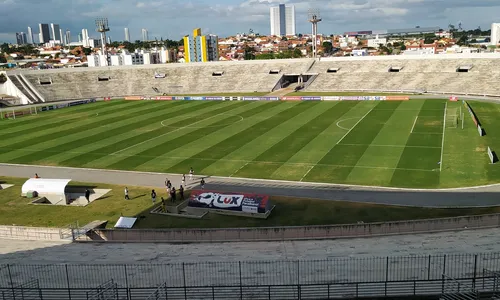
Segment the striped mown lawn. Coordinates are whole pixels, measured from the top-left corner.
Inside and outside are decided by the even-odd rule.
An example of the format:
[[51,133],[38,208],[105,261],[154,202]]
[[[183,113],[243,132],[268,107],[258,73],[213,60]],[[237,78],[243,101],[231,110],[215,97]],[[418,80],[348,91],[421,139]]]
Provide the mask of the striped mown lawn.
[[466,114],[464,130],[454,116],[459,115],[461,103],[430,99],[426,100],[396,101],[284,102],[234,101],[114,101],[83,105],[0,122],[0,162],[179,173],[187,173],[192,166],[197,174],[287,180],[423,188],[468,186],[498,182],[500,178],[500,169],[489,164],[484,148],[486,144],[497,145],[500,135],[487,127],[495,125],[500,115],[500,105],[488,103],[471,103],[478,111],[479,120],[483,113],[487,137],[479,137],[471,119]]

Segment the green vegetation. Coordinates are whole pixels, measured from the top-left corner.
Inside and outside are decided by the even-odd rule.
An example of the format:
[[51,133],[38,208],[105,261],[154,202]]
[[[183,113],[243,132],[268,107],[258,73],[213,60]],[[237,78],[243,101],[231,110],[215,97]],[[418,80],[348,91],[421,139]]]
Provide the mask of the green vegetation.
[[[29,204],[31,200],[19,196],[21,192],[21,187],[26,179],[4,177],[0,177],[1,183],[14,184],[16,186],[0,191],[0,223],[6,225],[14,225],[53,227],[63,227],[78,220],[79,225],[84,225],[94,220],[108,220],[108,227],[113,227],[121,214],[125,216],[145,216],[137,221],[135,228],[211,228],[234,227],[281,226],[347,224],[362,221],[366,223],[370,222],[447,217],[496,213],[500,213],[500,208],[435,209],[421,208],[401,207],[333,201],[283,197],[271,197],[271,201],[276,207],[270,217],[266,220],[209,214],[205,219],[197,220],[151,214],[148,212],[153,208],[149,195],[151,188],[147,187],[129,187],[131,200],[123,200],[123,186],[100,184],[71,183],[72,186],[79,186],[112,189],[103,199],[96,201],[85,207],[70,207]],[[164,191],[157,188],[158,196],[166,196]]]
[[[498,166],[489,164],[485,146],[491,145],[492,149],[499,149],[494,118],[500,113],[498,104],[491,104],[481,111],[482,103],[474,103],[479,119],[484,119],[487,137],[479,137],[470,117],[465,118],[465,130],[456,123],[462,103],[436,99],[403,101],[188,101],[121,101],[103,102],[47,112],[0,122],[0,162],[177,173],[185,173],[192,166],[197,174],[302,181],[423,188],[454,187],[496,183],[500,181]],[[444,127],[445,104],[447,121]]]
[[1,75],[0,73],[0,84],[2,84],[6,82],[7,81],[7,77],[6,75],[2,73]]

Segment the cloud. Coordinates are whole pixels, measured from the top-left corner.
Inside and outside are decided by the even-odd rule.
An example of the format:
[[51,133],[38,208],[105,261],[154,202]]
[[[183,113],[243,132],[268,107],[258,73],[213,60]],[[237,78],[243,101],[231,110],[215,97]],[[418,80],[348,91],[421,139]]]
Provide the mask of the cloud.
[[449,23],[457,24],[460,20],[465,28],[489,28],[492,22],[499,21],[495,13],[500,10],[500,1],[496,0],[316,0],[189,0],[182,1],[172,0],[52,0],[38,1],[28,0],[0,0],[0,41],[14,42],[16,32],[27,32],[27,26],[31,26],[36,34],[38,30],[38,23],[59,23],[62,29],[70,29],[74,37],[83,28],[87,28],[92,35],[97,36],[94,30],[94,18],[99,17],[108,17],[111,30],[110,35],[114,41],[123,39],[123,27],[129,27],[132,39],[140,39],[140,28],[147,28],[151,37],[179,39],[196,27],[209,28],[211,32],[223,36],[231,35],[240,32],[247,32],[249,27],[262,34],[269,34],[269,7],[282,3],[289,5],[295,4],[297,32],[310,32],[310,26],[307,22],[307,12],[311,9],[319,9],[323,20],[319,25],[319,31],[326,34],[357,30],[370,30],[424,26],[440,26],[446,28]]

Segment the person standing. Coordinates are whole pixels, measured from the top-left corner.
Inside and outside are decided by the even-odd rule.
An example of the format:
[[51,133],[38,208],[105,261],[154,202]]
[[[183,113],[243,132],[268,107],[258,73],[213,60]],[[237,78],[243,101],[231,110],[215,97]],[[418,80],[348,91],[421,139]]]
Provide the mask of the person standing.
[[89,199],[90,197],[90,193],[89,189],[86,189],[85,192],[85,197],[88,203],[90,203]]
[[157,194],[156,196],[156,193],[154,189],[153,189],[151,193],[151,195],[152,203],[155,204]]
[[182,184],[179,189],[180,200],[184,200],[184,189]]
[[194,171],[192,167],[191,167],[189,172],[189,176],[190,180],[193,180]]
[[36,173],[35,172],[35,177],[36,179],[40,178],[38,174]]
[[162,208],[162,212],[166,212],[166,201],[162,196],[161,198]]
[[175,202],[176,200],[176,191],[175,187],[172,187],[172,201]]
[[181,183],[181,185],[185,185],[185,174],[182,174]]
[[127,187],[126,186],[124,192],[125,196],[125,200],[130,200],[129,196],[129,192]]
[[201,189],[203,190],[205,185],[205,182],[203,177],[200,182]]

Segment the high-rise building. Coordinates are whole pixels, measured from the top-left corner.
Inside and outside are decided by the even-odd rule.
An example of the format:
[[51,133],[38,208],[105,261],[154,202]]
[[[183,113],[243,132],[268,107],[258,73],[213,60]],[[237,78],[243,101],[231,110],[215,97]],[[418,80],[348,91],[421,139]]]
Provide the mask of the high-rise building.
[[83,40],[82,37],[82,33],[78,33],[78,41],[80,44]]
[[142,31],[142,41],[145,42],[145,41],[149,41],[148,30],[143,28]]
[[128,28],[124,28],[125,37],[124,41],[130,42],[130,37],[129,30]]
[[111,44],[112,40],[111,42],[111,37],[109,36],[107,36],[107,42],[106,40],[107,44]]
[[496,45],[500,44],[500,23],[492,23],[491,28],[491,45],[498,46]]
[[26,33],[22,32],[17,32],[16,35],[16,41],[17,45],[23,45],[27,44],[27,38]]
[[50,35],[49,25],[47,24],[39,24],[39,42],[42,44],[47,43],[51,40]]
[[89,46],[89,41],[88,30],[86,29],[82,29],[82,39],[83,47],[89,47],[90,45]]
[[70,44],[71,42],[71,34],[70,30],[67,29],[65,33],[65,38],[66,44]]
[[61,35],[60,26],[57,24],[55,24],[51,23],[51,28],[52,40],[56,40],[61,41]]
[[296,31],[295,18],[295,8],[293,5],[287,6],[284,4],[280,4],[279,6],[270,8],[270,19],[271,35],[282,36],[289,35],[294,36]]
[[32,28],[28,26],[28,30],[27,41],[28,44],[34,44],[34,40],[33,35]]
[[59,32],[60,40],[59,40],[61,44],[66,45],[65,39],[63,33],[62,29],[59,29]]
[[201,35],[201,28],[193,29],[193,36],[188,36],[190,35],[184,37],[184,58],[186,63],[193,62],[197,62],[218,61],[218,37],[215,35],[207,35],[205,36]]

